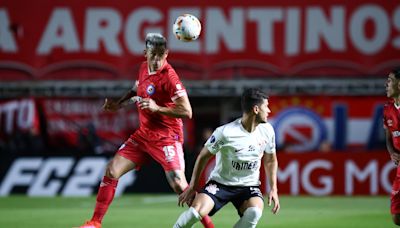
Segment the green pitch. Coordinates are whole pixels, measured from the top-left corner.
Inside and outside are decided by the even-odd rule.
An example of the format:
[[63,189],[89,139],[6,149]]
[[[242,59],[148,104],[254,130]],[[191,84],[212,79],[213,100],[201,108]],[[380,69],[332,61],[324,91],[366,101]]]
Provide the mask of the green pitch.
[[[281,212],[277,215],[272,215],[267,207],[257,227],[304,228],[329,228],[339,228],[364,227],[379,228],[395,227],[391,222],[389,211],[389,196],[385,197],[324,197],[320,198],[312,197],[281,197]],[[95,198],[29,198],[22,196],[0,198],[0,227],[9,228],[71,228],[79,225],[85,220],[91,217]],[[172,227],[177,217],[184,209],[176,206],[176,196],[170,195],[127,195],[115,199],[103,223],[103,228],[155,228]],[[212,218],[217,228],[232,227],[238,218],[233,206],[227,205]],[[202,227],[200,224],[195,227]]]

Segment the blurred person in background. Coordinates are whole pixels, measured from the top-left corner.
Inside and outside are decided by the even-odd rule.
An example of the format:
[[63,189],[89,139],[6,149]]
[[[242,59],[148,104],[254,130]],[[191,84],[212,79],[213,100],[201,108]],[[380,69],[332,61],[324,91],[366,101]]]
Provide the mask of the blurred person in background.
[[[275,215],[280,208],[277,185],[277,171],[278,163],[276,155],[275,138],[275,133],[271,124],[266,121],[270,112],[268,100],[268,96],[263,92],[257,89],[246,89],[242,96],[242,108],[243,114],[241,118],[217,128],[206,142],[197,159],[189,186],[179,197],[179,205],[188,204],[192,206],[180,215],[173,228],[190,227],[205,216],[214,214],[229,202],[233,203],[240,217],[233,228],[254,228],[261,217],[264,205],[262,194],[259,187],[260,181],[260,175],[261,159],[263,159],[265,170],[269,180],[270,191],[268,195],[268,206],[274,203],[272,211]],[[207,163],[214,156],[216,156],[216,165],[210,175],[208,182],[196,196],[196,191],[199,186],[200,176]]]
[[393,99],[385,105],[383,113],[384,119],[384,126],[386,137],[386,146],[392,160],[397,167],[396,177],[393,183],[391,197],[391,212],[393,221],[395,224],[400,226],[400,169],[398,165],[400,160],[400,68],[396,68],[389,73],[386,83],[386,91],[387,97]]
[[[119,149],[107,167],[99,188],[94,213],[90,221],[86,222],[81,228],[101,228],[102,219],[113,199],[119,178],[132,169],[138,169],[152,159],[156,160],[164,169],[168,183],[177,194],[181,194],[188,185],[184,173],[185,168],[183,151],[182,147],[183,141],[183,126],[181,118],[192,118],[192,109],[185,89],[176,72],[167,61],[168,52],[166,39],[159,33],[150,33],[146,36],[144,53],[147,61],[140,66],[138,78],[133,88],[117,101],[106,99],[103,109],[107,111],[115,111],[132,102],[137,104],[139,116],[139,127]],[[214,227],[208,216],[201,220],[205,227]]]

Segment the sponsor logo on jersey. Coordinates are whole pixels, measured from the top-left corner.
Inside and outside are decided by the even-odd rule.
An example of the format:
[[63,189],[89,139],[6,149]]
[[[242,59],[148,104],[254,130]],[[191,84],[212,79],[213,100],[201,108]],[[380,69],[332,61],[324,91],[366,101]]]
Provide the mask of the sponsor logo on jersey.
[[251,152],[255,151],[256,147],[254,145],[250,145],[248,151]]
[[155,92],[155,86],[152,84],[151,84],[147,86],[146,91],[148,95],[153,95]]
[[219,191],[219,189],[216,184],[212,184],[208,185],[205,189],[205,190],[214,195]]
[[210,139],[210,143],[214,143],[216,140],[215,136],[213,134]]
[[258,167],[258,161],[248,162],[242,162],[232,161],[231,163],[233,168],[240,171],[241,170],[246,170],[257,169]]
[[392,134],[393,137],[399,137],[400,135],[400,131],[393,131]]

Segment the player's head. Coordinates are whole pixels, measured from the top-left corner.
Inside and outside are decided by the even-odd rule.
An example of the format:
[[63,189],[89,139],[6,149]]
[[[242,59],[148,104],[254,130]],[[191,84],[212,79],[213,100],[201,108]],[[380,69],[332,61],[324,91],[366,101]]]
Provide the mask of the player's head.
[[400,67],[398,67],[389,72],[388,77],[386,83],[386,89],[387,97],[392,98],[396,98],[400,96]]
[[167,41],[165,37],[158,33],[149,33],[146,35],[145,44],[145,56],[147,60],[150,69],[156,71],[162,67],[167,57],[168,53],[167,45]]
[[257,123],[263,123],[267,122],[267,118],[269,113],[271,112],[268,106],[269,105],[268,98],[267,94],[260,90],[255,88],[249,88],[251,89],[246,89],[243,93],[241,99],[241,104],[243,113],[253,115],[255,115]]

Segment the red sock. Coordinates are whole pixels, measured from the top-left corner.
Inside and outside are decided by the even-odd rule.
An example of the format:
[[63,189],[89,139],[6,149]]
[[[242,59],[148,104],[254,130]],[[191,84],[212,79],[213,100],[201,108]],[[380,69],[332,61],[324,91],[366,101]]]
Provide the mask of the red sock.
[[201,221],[201,222],[205,228],[214,228],[214,224],[212,222],[211,218],[207,215],[203,217]]
[[106,212],[114,197],[115,191],[118,183],[118,179],[113,179],[106,176],[104,176],[99,188],[97,196],[95,210],[92,219],[92,221],[98,221],[100,224]]

